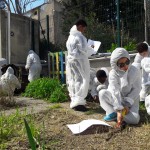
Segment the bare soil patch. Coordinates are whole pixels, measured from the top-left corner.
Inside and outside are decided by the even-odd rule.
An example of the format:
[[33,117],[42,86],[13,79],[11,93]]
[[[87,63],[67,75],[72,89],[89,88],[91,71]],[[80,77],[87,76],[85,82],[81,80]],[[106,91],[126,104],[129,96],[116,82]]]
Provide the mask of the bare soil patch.
[[[123,131],[118,131],[111,129],[107,132],[99,132],[91,133],[84,135],[73,135],[66,125],[69,124],[78,123],[83,120],[88,118],[93,119],[101,119],[104,115],[104,111],[100,108],[98,104],[92,103],[88,103],[88,107],[91,109],[87,112],[79,112],[69,109],[69,102],[64,103],[60,104],[59,103],[60,107],[53,107],[57,104],[46,103],[45,101],[32,99],[31,98],[17,97],[17,106],[22,113],[26,109],[30,115],[30,113],[34,113],[34,118],[37,124],[42,126],[43,122],[45,127],[45,132],[41,131],[41,140],[45,139],[46,150],[86,150],[84,149],[91,150],[145,150],[149,150],[150,144],[149,140],[150,138],[150,118],[145,111],[140,111],[141,117],[141,121],[139,125],[133,126],[127,126]],[[26,150],[30,149],[30,147],[27,139],[21,139],[18,137],[14,138],[7,142],[7,150]],[[9,108],[4,109],[1,105],[0,110],[5,112],[8,115],[16,111],[15,107]],[[96,127],[93,129],[98,131]],[[114,123],[111,124],[114,125]]]

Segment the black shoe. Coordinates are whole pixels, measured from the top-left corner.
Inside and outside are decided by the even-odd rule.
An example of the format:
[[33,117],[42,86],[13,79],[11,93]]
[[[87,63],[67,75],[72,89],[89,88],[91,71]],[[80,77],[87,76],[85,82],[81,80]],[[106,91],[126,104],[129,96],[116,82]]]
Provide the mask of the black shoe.
[[83,105],[79,105],[73,108],[75,111],[78,111],[85,112],[89,110]]
[[127,125],[127,124],[124,120],[121,125],[121,129],[125,129]]

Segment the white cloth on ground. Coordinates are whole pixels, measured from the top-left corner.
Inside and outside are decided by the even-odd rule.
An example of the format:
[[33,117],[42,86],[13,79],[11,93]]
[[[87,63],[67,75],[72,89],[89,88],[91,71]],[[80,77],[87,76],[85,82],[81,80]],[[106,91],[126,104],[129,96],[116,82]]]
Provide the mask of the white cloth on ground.
[[30,82],[36,79],[40,78],[40,75],[42,68],[41,62],[39,56],[32,50],[30,50],[27,57],[26,64],[25,68],[30,70],[29,71],[28,79]]
[[127,123],[132,124],[136,124],[138,123],[140,118],[139,113],[139,94],[141,87],[141,78],[139,70],[135,66],[129,65],[129,67],[127,71],[125,72],[119,69],[118,65],[117,67],[117,62],[120,58],[125,57],[129,59],[130,59],[130,57],[128,53],[125,49],[121,48],[116,48],[113,52],[111,56],[111,61],[110,61],[112,69],[109,74],[109,83],[108,90],[101,90],[99,93],[100,104],[102,108],[106,111],[106,115],[107,115],[118,110],[121,110],[125,107],[123,106],[127,106],[130,108],[129,112],[125,117],[124,119]]
[[87,40],[83,34],[77,30],[77,28],[75,24],[71,29],[70,32],[70,34],[66,43],[66,45],[68,52],[67,60],[66,71],[67,81],[69,94],[71,99],[70,108],[77,107],[75,106],[81,105],[85,105],[86,103],[85,98],[87,95],[89,87],[90,73],[90,66],[88,58],[89,54],[90,56],[89,51],[91,51],[93,49],[87,45]]

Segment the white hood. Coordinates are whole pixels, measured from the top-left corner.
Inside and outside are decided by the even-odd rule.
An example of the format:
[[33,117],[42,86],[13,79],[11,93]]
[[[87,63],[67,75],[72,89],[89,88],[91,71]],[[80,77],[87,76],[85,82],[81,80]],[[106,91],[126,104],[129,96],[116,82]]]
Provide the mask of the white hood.
[[12,67],[8,67],[6,73],[9,74],[14,74],[14,71]]
[[119,69],[119,67],[117,65],[118,60],[123,57],[125,57],[129,59],[130,61],[130,57],[128,52],[123,48],[117,48],[112,52],[110,62],[112,70],[113,69],[117,72],[118,76],[122,77],[126,72],[123,71]]
[[82,33],[81,32],[77,30],[77,26],[75,24],[70,30],[70,35],[75,35],[73,36],[77,35],[81,35]]

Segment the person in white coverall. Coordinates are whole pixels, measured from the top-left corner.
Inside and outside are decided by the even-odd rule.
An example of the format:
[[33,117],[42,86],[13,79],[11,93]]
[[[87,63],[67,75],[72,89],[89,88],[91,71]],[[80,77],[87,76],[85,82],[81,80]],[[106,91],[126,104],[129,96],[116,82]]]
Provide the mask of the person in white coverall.
[[90,70],[90,86],[89,91],[95,102],[99,102],[99,98],[98,95],[99,91],[103,89],[107,89],[108,87],[108,73],[109,75],[107,68],[103,68],[105,67],[102,68],[96,72],[97,71]]
[[134,61],[132,65],[133,65],[138,68],[140,69],[141,67],[141,60],[145,57],[150,57],[150,45],[149,47],[148,43],[144,42],[142,42],[138,44],[136,50],[137,48],[137,52],[138,52],[135,57]]
[[30,50],[28,54],[26,62],[26,67],[25,65],[26,70],[29,70],[29,73],[28,78],[29,82],[30,82],[36,79],[40,78],[40,75],[42,68],[41,62],[39,56],[32,50]]
[[18,79],[14,74],[14,70],[10,67],[8,67],[5,73],[1,76],[0,83],[1,91],[0,89],[1,94],[9,96],[11,98],[14,94],[14,92],[16,88],[19,89],[21,88],[21,85]]
[[87,108],[85,107],[86,103],[85,97],[86,97],[88,92],[89,86],[90,71],[90,67],[88,57],[90,56],[88,52],[92,50],[92,46],[88,46],[87,41],[87,40],[83,34],[86,29],[87,25],[85,21],[80,19],[76,23],[71,29],[70,32],[70,34],[66,43],[66,45],[68,52],[67,60],[66,71],[67,81],[69,94],[71,99],[70,108],[71,108],[77,111],[87,111]]
[[146,57],[141,61],[142,73],[142,88],[140,92],[140,101],[144,101],[145,102],[145,106],[149,115],[150,115],[150,57]]
[[[137,46],[137,49],[138,53],[135,58],[133,64],[134,66],[140,69],[141,69],[141,60],[142,62],[143,58],[150,57],[150,46],[147,44],[149,43],[143,42],[141,44],[140,42]],[[143,98],[142,99],[144,92],[143,94],[143,90],[141,90],[140,95],[140,103],[143,104],[145,102]],[[146,71],[142,70],[142,75],[143,77],[143,73]],[[141,88],[144,89],[144,87]],[[141,79],[143,80],[143,78]],[[143,81],[141,82],[143,83]]]
[[[102,108],[106,111],[106,115],[104,118],[105,121],[109,121],[116,120],[117,118],[117,122],[121,124],[124,121],[129,124],[138,124],[140,118],[139,113],[139,93],[141,89],[141,76],[139,72],[140,70],[138,69],[134,66],[130,64],[130,57],[127,51],[123,48],[117,48],[112,52],[111,56],[111,60],[110,61],[112,70],[110,71],[109,76],[109,83],[108,90],[101,90],[99,93],[100,104]],[[125,109],[126,110],[126,114],[123,118],[123,113],[122,113]]]

